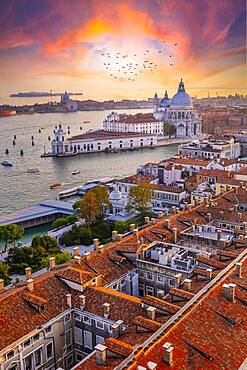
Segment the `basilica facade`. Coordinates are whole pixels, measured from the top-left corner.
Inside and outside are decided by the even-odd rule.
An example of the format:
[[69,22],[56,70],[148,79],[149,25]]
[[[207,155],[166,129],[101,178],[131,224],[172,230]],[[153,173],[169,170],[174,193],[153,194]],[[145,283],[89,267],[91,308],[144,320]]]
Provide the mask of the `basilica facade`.
[[174,127],[174,133],[176,137],[200,137],[202,130],[202,123],[201,119],[197,114],[193,107],[193,103],[190,95],[186,93],[184,83],[181,78],[181,80],[179,84],[177,93],[170,100],[166,90],[163,98],[160,102],[156,93],[154,99],[154,110],[153,114],[155,119],[166,123],[171,123]]

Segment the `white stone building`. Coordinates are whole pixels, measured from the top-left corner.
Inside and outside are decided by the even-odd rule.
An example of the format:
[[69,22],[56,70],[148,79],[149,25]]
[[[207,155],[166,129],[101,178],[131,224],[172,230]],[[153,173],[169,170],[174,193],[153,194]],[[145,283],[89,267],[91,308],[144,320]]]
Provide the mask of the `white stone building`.
[[194,137],[192,136],[200,137],[202,130],[202,123],[201,119],[198,115],[193,107],[193,103],[191,97],[186,92],[182,78],[179,84],[178,91],[170,100],[168,97],[167,91],[165,91],[164,97],[159,104],[157,98],[154,110],[154,117],[160,121],[172,123],[175,128],[175,137],[188,137],[186,136]]
[[67,156],[86,153],[105,151],[124,150],[131,150],[135,148],[150,147],[157,145],[157,136],[151,134],[127,133],[111,132],[100,130],[90,132],[66,138],[66,134],[61,125],[54,131],[55,135],[55,139],[51,142],[52,152],[46,155],[63,156]]

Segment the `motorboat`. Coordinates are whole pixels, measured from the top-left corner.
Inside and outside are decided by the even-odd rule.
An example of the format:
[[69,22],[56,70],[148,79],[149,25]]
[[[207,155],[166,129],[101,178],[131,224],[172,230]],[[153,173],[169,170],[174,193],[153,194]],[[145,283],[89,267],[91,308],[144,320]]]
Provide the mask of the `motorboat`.
[[78,194],[78,188],[73,188],[69,189],[59,192],[59,199],[63,199],[74,196]]
[[13,164],[10,162],[6,160],[4,160],[1,164],[6,167],[13,167]]
[[54,189],[62,186],[60,185],[62,184],[56,183],[54,185],[53,183],[50,187],[50,189]]
[[84,120],[83,123],[90,123],[92,121],[88,120]]
[[72,175],[76,175],[80,173],[80,171],[78,170],[74,170],[72,173]]
[[40,172],[38,168],[31,168],[30,170],[29,168],[27,172],[30,173],[39,173]]

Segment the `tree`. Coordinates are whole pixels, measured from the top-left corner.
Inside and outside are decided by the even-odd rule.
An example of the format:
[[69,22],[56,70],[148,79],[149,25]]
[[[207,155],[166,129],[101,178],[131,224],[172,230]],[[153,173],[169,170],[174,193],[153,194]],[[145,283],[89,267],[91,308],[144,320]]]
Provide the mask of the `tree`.
[[33,238],[31,246],[45,256],[49,255],[53,256],[52,255],[56,254],[60,251],[57,240],[54,238],[48,235],[43,235],[41,236],[37,236]]
[[164,134],[170,137],[176,134],[176,129],[174,125],[172,123],[168,122],[164,122]]
[[[57,254],[55,258],[57,266],[58,265],[62,264],[68,261],[72,258],[71,254],[67,251],[64,251],[64,252]],[[49,266],[49,262],[48,261],[47,266]]]
[[90,191],[86,193],[82,200],[79,201],[81,202],[77,202],[78,212],[79,216],[83,219],[85,220],[86,225],[89,225],[96,221],[97,217],[99,217],[101,213],[100,205],[99,204],[96,196],[95,193],[94,193]]
[[135,210],[139,212],[142,218],[146,215],[145,214],[151,210],[151,203],[153,195],[152,187],[150,184],[146,183],[142,183],[142,184],[135,186],[132,187],[129,192],[129,201],[127,207],[127,208],[131,210]]
[[10,268],[9,268],[8,264],[1,261],[0,262],[0,278],[3,279],[5,284],[6,284],[10,283],[9,272]]
[[121,220],[117,220],[114,225],[114,230],[119,231],[117,232],[122,233],[127,230],[128,230],[128,225],[125,221]]
[[98,186],[94,188],[89,192],[95,194],[98,205],[100,207],[101,213],[102,214],[104,210],[104,207],[108,208],[110,206],[109,195],[109,194],[106,188],[102,186]]
[[4,225],[0,226],[0,240],[4,241],[5,243],[5,244],[4,252],[6,252],[8,248],[8,244],[10,243],[15,245],[15,242],[23,237],[24,233],[24,229],[19,226],[20,225],[15,224],[12,224],[8,225]]

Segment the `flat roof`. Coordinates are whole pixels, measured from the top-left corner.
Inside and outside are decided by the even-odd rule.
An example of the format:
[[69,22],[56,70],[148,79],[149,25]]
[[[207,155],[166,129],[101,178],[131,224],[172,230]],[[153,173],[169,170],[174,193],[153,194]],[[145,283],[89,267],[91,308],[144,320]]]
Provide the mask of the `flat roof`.
[[68,214],[72,214],[74,211],[72,205],[74,204],[67,202],[63,201],[49,200],[45,200],[33,206],[21,209],[15,212],[8,214],[0,216],[0,224],[9,224],[18,223],[37,218],[50,215],[55,213],[62,212]]

